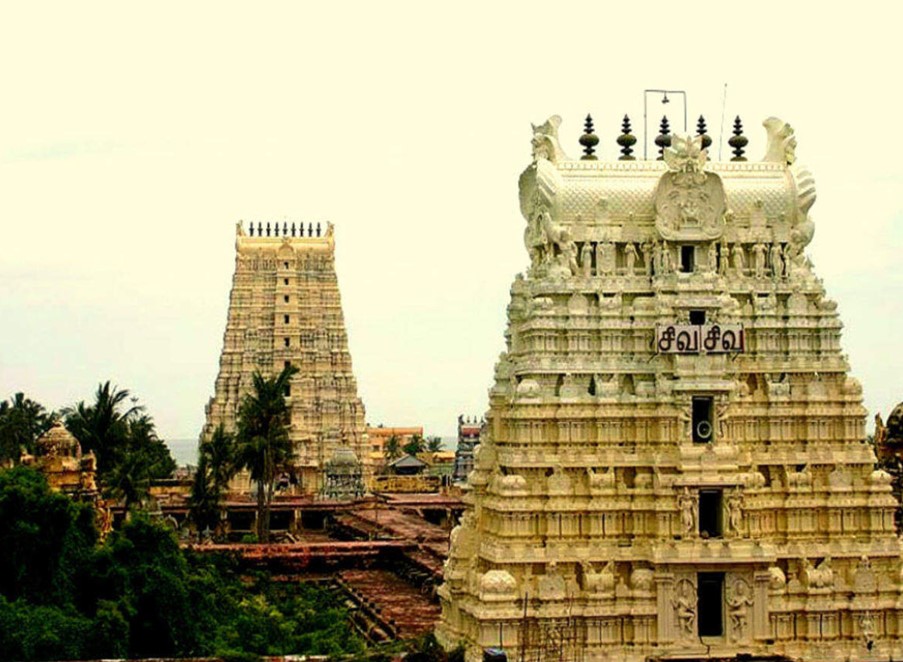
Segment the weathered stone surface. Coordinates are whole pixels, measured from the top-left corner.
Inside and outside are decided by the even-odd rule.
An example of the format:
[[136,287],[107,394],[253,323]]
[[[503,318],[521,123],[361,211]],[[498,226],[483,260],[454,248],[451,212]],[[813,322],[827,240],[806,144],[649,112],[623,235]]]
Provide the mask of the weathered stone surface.
[[[365,477],[371,470],[366,439],[365,412],[352,370],[334,262],[334,229],[330,223],[321,236],[309,226],[307,236],[278,235],[278,224],[273,236],[252,227],[250,237],[240,223],[236,230],[236,263],[222,354],[214,394],[207,405],[202,440],[207,440],[220,423],[229,431],[235,430],[237,411],[243,396],[250,391],[253,373],[278,374],[289,361],[301,371],[293,377],[287,399],[292,411],[290,437],[295,451],[290,470],[296,475],[288,490],[302,494],[318,494],[324,487],[324,466],[344,447],[362,461]],[[238,481],[238,487],[247,488],[247,477]]]
[[[557,143],[558,117],[534,129],[534,161],[519,178],[529,269],[512,284],[506,350],[498,360],[487,422],[470,476],[465,517],[455,531],[440,593],[444,615],[437,634],[446,645],[467,642],[473,660],[481,647],[505,647],[510,659],[643,660],[650,656],[779,653],[812,660],[902,657],[901,543],[894,531],[895,497],[865,438],[861,387],[852,378],[840,345],[841,321],[803,250],[814,234],[810,210],[816,196],[812,177],[796,160],[792,128],[773,117],[766,122],[770,140],[765,162],[711,163],[696,141],[675,136],[664,161],[569,161]],[[504,592],[487,593],[486,578],[505,573]]]

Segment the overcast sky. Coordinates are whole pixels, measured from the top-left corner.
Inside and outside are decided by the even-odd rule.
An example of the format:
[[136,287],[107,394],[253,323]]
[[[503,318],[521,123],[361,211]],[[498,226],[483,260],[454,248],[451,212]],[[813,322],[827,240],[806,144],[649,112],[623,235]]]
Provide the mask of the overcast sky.
[[[109,379],[141,398],[166,438],[197,437],[217,371],[233,269],[236,220],[332,221],[336,227],[337,269],[355,374],[370,424],[423,425],[429,434],[454,435],[456,416],[485,412],[494,361],[502,349],[509,285],[527,263],[517,199],[517,177],[530,162],[530,125],[560,113],[563,146],[574,157],[586,112],[596,119],[601,158],[615,158],[620,118],[628,112],[642,141],[644,88],[685,89],[691,126],[703,112],[715,141],[737,113],[744,119],[751,159],[764,153],[763,119],[776,114],[796,127],[799,157],[815,174],[818,191],[811,257],[845,323],[843,345],[871,412],[886,412],[903,397],[903,355],[893,343],[903,323],[900,262],[903,237],[899,10],[859,1],[843,14],[804,11],[801,3],[754,3],[729,11],[727,3],[594,3],[581,3],[186,3],[5,3],[0,11],[0,288],[0,399],[20,390],[54,409],[91,396],[98,382]],[[682,129],[681,101],[662,106],[650,96],[650,134],[664,109]]]

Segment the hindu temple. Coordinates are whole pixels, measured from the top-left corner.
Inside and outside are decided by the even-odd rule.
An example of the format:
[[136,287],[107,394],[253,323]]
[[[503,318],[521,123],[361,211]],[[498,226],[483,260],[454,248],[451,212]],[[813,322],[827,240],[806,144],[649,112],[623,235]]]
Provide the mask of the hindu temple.
[[510,660],[646,660],[735,659],[865,660],[903,659],[903,590],[900,543],[893,524],[897,499],[866,438],[862,388],[851,373],[841,345],[841,319],[805,251],[814,235],[815,178],[796,157],[797,140],[792,126],[774,117],[763,121],[768,144],[761,160],[748,160],[742,122],[735,120],[730,161],[713,161],[703,120],[694,136],[674,135],[663,121],[657,159],[637,160],[628,117],[611,160],[599,159],[592,118],[586,120],[581,158],[568,158],[559,141],[560,116],[532,128],[532,161],[518,180],[528,268],[511,284],[505,350],[499,357],[460,525],[454,530],[440,594],[443,615],[437,634],[446,647],[465,642],[471,661],[488,649],[502,649]]
[[[236,260],[215,394],[207,405],[202,440],[208,439],[220,423],[228,433],[236,429],[236,416],[243,396],[250,391],[255,371],[265,376],[278,375],[287,364],[299,368],[285,394],[291,410],[290,438],[294,454],[281,483],[293,494],[335,496],[359,493],[370,468],[364,410],[352,368],[335,267],[334,225],[283,223],[250,224],[247,232],[241,222],[236,227]],[[340,468],[333,476],[327,477],[327,468]]]

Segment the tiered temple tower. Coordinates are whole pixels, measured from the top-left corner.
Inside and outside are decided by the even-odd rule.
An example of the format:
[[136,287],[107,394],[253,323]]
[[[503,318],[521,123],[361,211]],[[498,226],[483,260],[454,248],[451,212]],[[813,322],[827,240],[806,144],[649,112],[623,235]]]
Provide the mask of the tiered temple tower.
[[365,476],[369,471],[364,410],[353,375],[334,262],[334,229],[330,223],[322,233],[320,224],[297,228],[293,225],[251,225],[248,235],[240,222],[236,230],[236,262],[222,354],[214,394],[206,408],[206,423],[201,437],[206,441],[219,424],[234,432],[240,399],[251,390],[253,373],[278,374],[289,362],[301,371],[293,377],[287,397],[292,413],[290,436],[294,449],[290,483],[297,494],[315,494],[324,492],[326,464],[338,453],[347,462],[349,448],[362,463]]
[[765,121],[769,142],[764,161],[746,162],[739,120],[736,124],[732,162],[711,162],[702,148],[707,137],[659,136],[664,159],[635,162],[630,154],[633,137],[619,139],[624,157],[607,163],[594,159],[595,135],[580,140],[588,148],[582,160],[568,160],[557,141],[558,116],[533,130],[533,162],[520,177],[520,200],[531,267],[514,281],[508,310],[507,349],[500,357],[462,524],[454,530],[441,595],[443,614],[437,635],[446,646],[466,642],[472,660],[483,647],[503,647],[511,660],[645,660],[781,654],[804,660],[903,659],[901,544],[895,532],[890,475],[875,468],[875,455],[865,439],[862,391],[841,351],[839,315],[804,253],[815,229],[809,211],[815,199],[814,179],[795,159],[793,130],[775,117]]

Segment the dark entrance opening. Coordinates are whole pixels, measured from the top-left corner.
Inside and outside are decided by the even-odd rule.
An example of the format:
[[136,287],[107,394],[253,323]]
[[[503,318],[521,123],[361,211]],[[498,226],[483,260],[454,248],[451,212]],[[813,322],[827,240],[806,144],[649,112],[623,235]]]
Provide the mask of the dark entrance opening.
[[689,318],[690,324],[695,325],[704,325],[706,321],[706,310],[689,310]]
[[713,397],[692,397],[692,436],[693,442],[700,443],[706,443],[712,441],[714,428],[713,421]]
[[695,246],[681,246],[680,254],[681,258],[681,270],[686,273],[690,273],[694,271],[695,267]]
[[722,504],[723,500],[722,490],[710,489],[704,489],[699,491],[699,532],[702,537],[709,538],[717,538],[723,536],[723,508]]
[[698,623],[698,636],[703,637],[723,636],[724,632],[723,617],[723,601],[724,573],[714,572],[698,573],[697,579]]

